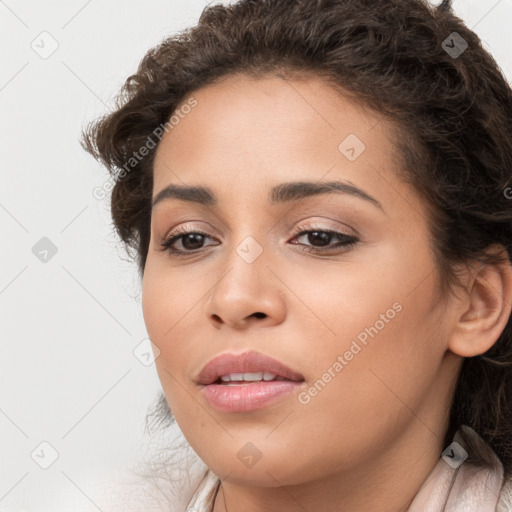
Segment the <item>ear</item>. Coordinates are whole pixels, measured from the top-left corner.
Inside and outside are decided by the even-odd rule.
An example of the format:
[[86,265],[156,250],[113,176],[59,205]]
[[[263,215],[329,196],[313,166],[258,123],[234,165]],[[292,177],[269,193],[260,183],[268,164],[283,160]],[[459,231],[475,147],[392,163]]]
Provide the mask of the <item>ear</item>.
[[479,262],[468,271],[467,294],[463,298],[458,300],[458,308],[455,325],[452,331],[448,348],[454,353],[463,357],[471,357],[482,354],[492,347],[503,331],[511,315],[512,304],[512,267],[505,249],[502,245],[492,246],[492,250],[502,254],[504,260],[497,264],[483,264]]

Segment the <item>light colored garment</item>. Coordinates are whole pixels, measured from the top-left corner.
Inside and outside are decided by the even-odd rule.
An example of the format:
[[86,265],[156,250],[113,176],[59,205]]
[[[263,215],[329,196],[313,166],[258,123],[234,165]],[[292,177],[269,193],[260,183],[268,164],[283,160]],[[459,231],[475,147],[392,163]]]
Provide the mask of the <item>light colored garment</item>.
[[[454,467],[446,462],[445,458],[441,457],[419,490],[409,507],[408,512],[512,512],[512,479],[504,482],[503,473],[503,467],[500,461],[490,448],[476,432],[468,427],[464,426],[467,435],[474,439],[481,448],[489,451],[493,460],[493,468],[487,468],[466,462]],[[204,474],[186,509],[186,512],[211,512],[220,479],[208,469]],[[452,440],[467,449],[458,431]]]
[[[466,431],[481,447],[489,452],[493,461],[493,468],[486,468],[464,462],[454,469],[441,457],[425,481],[410,505],[408,512],[462,512],[466,511],[485,512],[503,512],[512,510],[510,506],[503,508],[503,502],[498,509],[499,498],[503,485],[503,467],[500,461],[491,449],[475,431],[465,426]],[[467,449],[458,432],[454,436],[453,441]]]

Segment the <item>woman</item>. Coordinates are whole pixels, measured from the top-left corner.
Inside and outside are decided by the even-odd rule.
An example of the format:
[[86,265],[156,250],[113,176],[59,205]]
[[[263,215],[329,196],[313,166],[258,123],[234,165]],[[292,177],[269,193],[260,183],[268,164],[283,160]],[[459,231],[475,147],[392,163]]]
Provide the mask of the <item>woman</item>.
[[197,26],[168,39],[146,54],[136,74],[126,79],[116,111],[92,124],[84,133],[83,146],[117,178],[112,194],[112,217],[122,241],[133,250],[141,272],[144,321],[155,348],[156,365],[164,396],[163,418],[174,420],[207,469],[187,502],[187,510],[220,512],[255,511],[502,511],[511,509],[512,441],[512,264],[512,91],[491,55],[444,1],[437,9],[422,0],[243,0],[231,6],[214,5],[204,10]]

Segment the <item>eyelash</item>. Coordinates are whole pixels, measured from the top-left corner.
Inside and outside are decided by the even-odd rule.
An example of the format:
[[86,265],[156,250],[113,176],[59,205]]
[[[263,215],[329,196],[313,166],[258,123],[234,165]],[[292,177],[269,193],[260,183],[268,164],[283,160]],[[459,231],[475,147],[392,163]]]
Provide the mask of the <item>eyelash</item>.
[[[330,234],[342,241],[333,246],[321,247],[307,246],[301,250],[305,252],[318,254],[327,253],[331,253],[338,249],[338,252],[342,246],[347,251],[358,243],[359,239],[353,236],[327,229],[320,229],[310,225],[301,226],[301,230],[294,234],[292,238],[295,238],[315,232]],[[167,237],[163,242],[160,250],[168,252],[170,256],[184,257],[197,254],[203,249],[199,249],[192,251],[184,251],[170,248],[178,240],[189,234],[197,234],[212,238],[209,234],[199,230],[188,230],[185,228],[178,228]],[[308,230],[303,228],[310,228]]]

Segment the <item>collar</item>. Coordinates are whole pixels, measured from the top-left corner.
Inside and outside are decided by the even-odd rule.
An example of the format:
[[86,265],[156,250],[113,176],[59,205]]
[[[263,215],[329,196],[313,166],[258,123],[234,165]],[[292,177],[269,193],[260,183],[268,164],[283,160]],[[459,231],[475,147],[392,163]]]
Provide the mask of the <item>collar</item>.
[[503,485],[504,475],[502,463],[488,445],[473,429],[465,425],[461,427],[470,439],[477,452],[485,451],[492,463],[491,467],[470,463],[463,460],[470,450],[462,438],[458,430],[454,436],[453,441],[443,452],[444,456],[441,457],[411,503],[408,512],[464,512],[468,511],[489,512],[495,512]]

